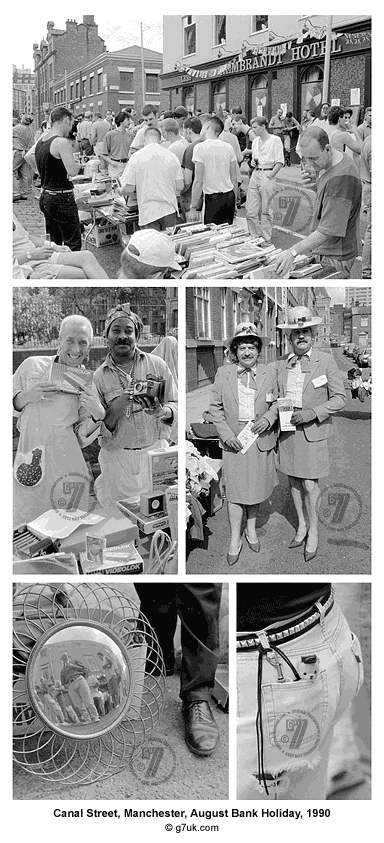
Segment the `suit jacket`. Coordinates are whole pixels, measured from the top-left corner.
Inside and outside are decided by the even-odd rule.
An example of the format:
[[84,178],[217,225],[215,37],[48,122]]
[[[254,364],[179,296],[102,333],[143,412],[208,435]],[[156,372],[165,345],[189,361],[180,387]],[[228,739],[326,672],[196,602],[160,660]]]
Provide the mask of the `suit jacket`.
[[[239,413],[237,363],[226,364],[218,370],[212,390],[211,396],[210,411],[212,418],[224,447],[228,439],[239,434],[241,427],[239,420]],[[262,364],[257,364],[255,398],[255,419],[266,418],[270,424],[270,428],[259,435],[256,443],[260,451],[270,450],[275,447],[277,436],[277,429],[275,425],[277,417],[277,409],[273,402],[277,395],[277,386],[276,371],[273,366]]]
[[[308,441],[318,441],[328,438],[331,432],[331,415],[342,409],[346,403],[346,395],[341,374],[332,355],[320,351],[316,348],[312,348],[310,359],[310,371],[305,374],[302,399],[303,409],[313,409],[317,417],[312,421],[303,425],[304,433]],[[286,395],[289,366],[287,356],[276,363],[279,397],[285,397]],[[315,387],[313,381],[325,375],[328,381],[320,386]]]

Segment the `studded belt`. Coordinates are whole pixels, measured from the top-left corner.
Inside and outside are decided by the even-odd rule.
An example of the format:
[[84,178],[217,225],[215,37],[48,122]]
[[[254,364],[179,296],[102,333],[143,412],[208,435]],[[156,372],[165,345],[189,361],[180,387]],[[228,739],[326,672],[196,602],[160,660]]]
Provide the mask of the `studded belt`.
[[[273,631],[264,630],[253,633],[237,633],[237,651],[248,650],[265,649],[265,645],[266,641],[272,643],[281,643],[284,641],[292,640],[315,626],[320,620],[320,612],[316,605],[311,608],[302,621],[291,625],[274,628]],[[332,592],[320,601],[324,609],[324,616],[328,615],[334,604],[334,599]]]

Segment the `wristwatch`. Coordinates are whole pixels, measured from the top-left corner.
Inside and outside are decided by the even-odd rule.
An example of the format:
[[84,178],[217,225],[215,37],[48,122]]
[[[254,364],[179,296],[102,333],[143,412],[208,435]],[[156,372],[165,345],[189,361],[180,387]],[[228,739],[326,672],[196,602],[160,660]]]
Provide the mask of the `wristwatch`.
[[298,257],[298,252],[296,251],[294,247],[290,247],[289,250],[293,257],[294,259],[297,255]]

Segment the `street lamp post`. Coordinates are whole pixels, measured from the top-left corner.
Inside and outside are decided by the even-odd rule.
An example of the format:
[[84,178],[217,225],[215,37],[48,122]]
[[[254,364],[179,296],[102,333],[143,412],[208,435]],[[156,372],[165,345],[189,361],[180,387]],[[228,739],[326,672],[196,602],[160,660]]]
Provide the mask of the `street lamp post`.
[[332,35],[332,22],[333,18],[332,14],[327,16],[326,32],[325,55],[324,70],[323,93],[323,102],[329,102],[330,74],[331,41]]
[[141,45],[141,66],[142,88],[142,108],[145,104],[145,79],[144,58],[143,35],[143,24],[141,20],[140,22]]

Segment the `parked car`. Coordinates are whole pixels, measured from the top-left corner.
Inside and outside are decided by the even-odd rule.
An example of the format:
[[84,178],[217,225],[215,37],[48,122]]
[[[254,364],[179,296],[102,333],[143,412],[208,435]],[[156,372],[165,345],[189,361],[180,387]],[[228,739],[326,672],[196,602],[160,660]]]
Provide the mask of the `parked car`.
[[361,368],[365,368],[371,366],[372,358],[372,349],[370,348],[366,348],[362,350],[361,350],[357,360],[358,364]]

